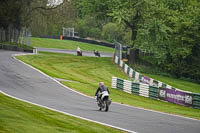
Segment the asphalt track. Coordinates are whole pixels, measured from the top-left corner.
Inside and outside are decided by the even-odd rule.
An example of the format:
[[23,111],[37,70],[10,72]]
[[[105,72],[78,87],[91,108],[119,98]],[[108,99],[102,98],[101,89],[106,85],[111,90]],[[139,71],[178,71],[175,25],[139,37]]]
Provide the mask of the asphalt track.
[[82,117],[92,120],[122,128],[132,131],[143,133],[200,133],[200,121],[192,119],[156,112],[141,109],[133,107],[130,107],[118,104],[112,103],[111,107],[109,112],[102,112],[98,111],[95,99],[81,95],[71,90],[64,87],[48,77],[35,70],[13,58],[12,57],[13,54],[17,54],[19,52],[15,52],[0,50],[0,91],[18,98],[55,109],[60,111],[65,112]]
[[[70,50],[62,49],[46,48],[37,48],[38,51],[48,52],[61,53],[65,53],[72,54],[76,55],[78,53],[74,50]],[[113,55],[113,53],[100,52],[101,57],[112,57]],[[94,57],[95,56],[93,52],[89,51],[83,51],[82,55],[83,53],[83,56],[93,56]]]

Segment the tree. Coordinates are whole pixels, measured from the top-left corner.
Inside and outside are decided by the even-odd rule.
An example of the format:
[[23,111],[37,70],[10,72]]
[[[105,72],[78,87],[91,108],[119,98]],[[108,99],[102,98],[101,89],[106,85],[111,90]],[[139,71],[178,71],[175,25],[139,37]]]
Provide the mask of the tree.
[[108,14],[113,17],[114,21],[115,20],[119,23],[124,23],[127,27],[131,29],[132,33],[132,38],[131,38],[133,42],[132,45],[133,48],[137,35],[138,25],[142,17],[142,13],[143,11],[142,9],[145,4],[145,1],[143,0],[112,0],[113,4],[111,6],[111,13]]
[[148,3],[146,10],[150,12],[143,15],[143,23],[140,23],[136,42],[136,46],[144,50],[148,50],[154,54],[153,58],[154,64],[159,66],[163,69],[178,77],[182,76],[198,80],[200,79],[200,70],[196,63],[200,63],[198,51],[199,49],[200,40],[198,39],[200,34],[199,29],[200,21],[199,23],[200,5],[199,1],[193,0],[186,1],[182,0],[173,1],[167,0],[155,0]]
[[106,23],[110,22],[111,17],[108,14],[110,10],[110,6],[112,3],[112,1],[110,0],[76,0],[76,5],[78,12],[79,18],[84,19],[84,17],[90,15],[94,17],[95,17],[96,21],[99,26],[99,28],[102,28]]
[[[63,1],[58,3],[58,1],[44,0],[6,0],[2,0],[0,6],[0,27],[4,29],[6,34],[5,37],[6,37],[6,41],[9,41],[9,33],[10,29],[15,29],[19,31],[23,28],[21,27],[28,27],[31,21],[31,16],[33,12],[39,9],[44,10],[51,10],[56,8],[60,6],[65,2]],[[18,40],[17,38],[20,36],[16,37],[16,40]],[[55,2],[57,3],[54,3]]]
[[121,28],[115,23],[109,23],[103,26],[102,35],[103,39],[107,41],[112,43],[117,40],[122,40],[122,36],[123,34],[122,28]]
[[58,35],[62,34],[62,28],[65,27],[73,27],[76,22],[77,16],[76,7],[75,9],[74,1],[68,1],[64,3],[60,6],[52,10],[47,10],[39,9],[34,12],[33,13],[31,18],[32,18],[30,25],[30,28],[33,36],[50,35]]
[[132,43],[131,47],[134,48],[130,51],[129,62],[129,63],[133,64],[137,62],[135,61],[138,60],[138,49],[136,49],[135,44],[136,38],[137,40],[138,24],[141,22],[143,13],[145,12],[145,7],[147,3],[145,0],[113,0],[112,3],[114,4],[110,5],[111,10],[112,11],[108,14],[113,17],[113,19],[119,23],[125,24],[131,31],[131,37]]
[[50,0],[51,5],[50,3],[48,6],[48,0],[37,0],[39,1],[33,0],[2,0],[0,6],[0,26],[6,29],[10,26],[14,28],[19,29],[23,27],[24,26],[26,26],[30,23],[31,17],[30,17],[32,13],[36,10],[40,9],[45,10],[51,10],[56,8],[60,6],[64,3],[64,1],[58,5],[56,4],[52,4]]
[[[146,2],[143,0],[94,0],[87,0],[83,1],[79,1],[77,5],[78,5],[79,12],[81,17],[84,17],[85,14],[90,14],[95,16],[99,21],[102,20],[107,23],[110,17],[111,18],[114,20],[114,21],[120,23],[118,24],[123,24],[130,29],[132,34],[131,33],[132,47],[134,48],[135,41],[137,36],[138,25],[142,17],[143,7],[145,6]],[[129,56],[131,57],[133,63],[135,62],[138,54],[137,55],[137,50],[134,49],[133,52],[133,56]],[[101,27],[104,27],[102,26],[106,23],[102,23]]]

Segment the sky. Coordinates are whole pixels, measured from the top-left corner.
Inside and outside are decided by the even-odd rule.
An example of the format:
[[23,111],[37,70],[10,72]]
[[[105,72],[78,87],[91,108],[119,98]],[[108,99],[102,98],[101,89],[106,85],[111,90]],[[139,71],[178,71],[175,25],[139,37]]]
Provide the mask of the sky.
[[47,6],[56,6],[62,3],[64,1],[62,0],[48,0],[48,2]]

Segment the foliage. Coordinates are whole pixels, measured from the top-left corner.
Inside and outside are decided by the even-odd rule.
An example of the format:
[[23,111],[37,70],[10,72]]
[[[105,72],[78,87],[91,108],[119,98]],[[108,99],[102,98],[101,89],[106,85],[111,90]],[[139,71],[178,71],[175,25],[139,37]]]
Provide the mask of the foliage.
[[30,24],[30,28],[33,36],[48,35],[61,35],[62,33],[62,28],[64,27],[68,28],[69,27],[73,27],[74,22],[75,24],[76,16],[76,10],[74,5],[74,1],[68,1],[66,2],[65,2],[60,6],[53,10],[45,10],[39,9],[34,12],[33,13],[31,17],[32,20]]
[[76,0],[76,5],[78,12],[79,17],[82,19],[86,16],[90,15],[91,16],[95,17],[96,21],[101,28],[104,24],[105,24],[110,21],[110,17],[108,16],[109,10],[110,12],[109,6],[113,3],[109,0],[83,0],[85,1],[81,0]]
[[148,9],[150,13],[144,15],[143,23],[141,23],[138,32],[136,44],[137,47],[144,50],[147,50],[153,53],[155,62],[154,63],[158,65],[162,68],[178,77],[182,77],[181,76],[194,79],[199,81],[200,77],[200,71],[199,66],[198,68],[196,64],[200,62],[199,57],[200,56],[198,51],[199,47],[200,40],[198,39],[200,34],[199,29],[199,17],[200,9],[199,11],[200,4],[198,1],[192,0],[189,1],[179,0],[175,2],[167,1],[159,1],[155,0],[150,2],[147,9]]
[[[131,30],[126,29],[128,30],[125,29],[121,32],[123,33],[122,40],[121,39],[122,44],[124,44],[128,46],[130,46],[134,43],[133,42],[131,38],[131,34],[132,34]],[[119,41],[120,41],[120,40],[119,39]]]
[[119,23],[125,24],[131,31],[131,39],[133,42],[132,47],[134,47],[134,42],[136,39],[138,27],[138,25],[142,17],[143,13],[143,9],[146,3],[144,0],[136,0],[132,1],[128,0],[112,0],[112,5],[110,6],[111,10],[111,12],[109,14],[113,19]]
[[95,18],[94,17],[86,16],[82,19],[78,19],[76,23],[75,25],[74,23],[74,26],[76,30],[79,34],[79,36],[83,38],[88,37],[89,37],[97,39],[101,39],[101,31],[99,27],[96,22]]
[[[146,51],[152,55],[151,60],[148,60],[151,64],[156,65],[161,69],[165,71],[175,75],[177,77],[182,77],[191,78],[200,81],[200,69],[198,65],[200,61],[199,54],[199,38],[200,34],[199,26],[200,2],[197,0],[178,0],[174,1],[166,0],[109,0],[95,0],[97,1],[89,0],[81,1],[79,0],[76,4],[80,17],[83,18],[87,15],[93,16],[100,27],[102,27],[102,37],[108,41],[112,41],[114,37],[111,35],[104,36],[105,34],[113,31],[117,31],[117,29],[113,29],[105,32],[105,28],[111,22],[114,23],[118,23],[122,28],[124,25],[124,29],[122,29],[122,37],[118,40],[127,44],[131,43],[134,47],[143,51]],[[130,59],[135,58],[135,57],[130,56]]]
[[58,5],[50,4],[52,5],[47,6],[48,2],[48,0],[40,0],[36,1],[32,0],[25,0],[27,1],[21,0],[2,0],[0,6],[0,27],[2,27],[6,29],[10,26],[14,28],[19,29],[23,27],[23,26],[27,26],[30,22],[31,18],[30,16],[33,12],[34,11],[38,9],[47,10],[56,8],[63,4],[64,3],[62,3]]
[[122,30],[117,24],[113,23],[109,23],[103,26],[102,34],[102,38],[105,40],[106,40],[110,42],[114,42],[116,40],[122,40],[121,37],[122,39],[122,34],[123,34]]
[[[8,0],[7,2],[3,1],[0,6],[0,26],[7,27],[11,25],[14,27],[20,27],[28,25],[32,22],[30,26],[33,36],[48,35],[57,35],[62,34],[62,27],[75,27],[75,31],[79,32],[79,37],[89,37],[100,40],[104,39],[111,42],[115,39],[121,42],[143,51],[148,51],[151,55],[152,60],[147,60],[154,65],[156,65],[167,72],[173,74],[177,77],[184,77],[194,79],[200,82],[200,69],[198,64],[200,64],[200,39],[200,4],[199,0],[178,0],[174,1],[168,0],[95,0],[67,0],[60,6],[46,7],[47,0],[41,0],[35,1],[29,0],[25,1],[21,0]],[[137,54],[133,54],[129,60],[134,59]],[[55,10],[49,10],[50,8]]]

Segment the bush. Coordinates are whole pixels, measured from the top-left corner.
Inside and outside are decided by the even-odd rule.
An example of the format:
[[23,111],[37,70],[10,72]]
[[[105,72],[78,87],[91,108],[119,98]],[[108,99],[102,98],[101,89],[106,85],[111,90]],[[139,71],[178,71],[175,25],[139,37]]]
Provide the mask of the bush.
[[97,39],[100,39],[101,37],[101,31],[97,24],[95,19],[92,17],[86,16],[88,17],[82,18],[84,19],[79,19],[75,25],[74,24],[75,30],[76,31],[78,32],[80,37],[82,38],[89,37]]
[[92,28],[91,30],[90,28],[89,35],[91,37],[97,39],[101,39],[101,30],[98,28]]
[[77,31],[80,37],[83,38],[87,37],[88,35],[89,28],[85,21],[83,20],[78,20],[76,24],[75,25],[75,31]]
[[128,46],[132,45],[133,41],[131,39],[131,31],[128,31],[124,32],[124,34],[122,38],[122,42],[126,45],[130,45]]
[[116,40],[122,40],[122,30],[116,25],[118,24],[113,23],[109,23],[103,26],[102,37],[103,39],[109,42],[114,42]]

